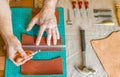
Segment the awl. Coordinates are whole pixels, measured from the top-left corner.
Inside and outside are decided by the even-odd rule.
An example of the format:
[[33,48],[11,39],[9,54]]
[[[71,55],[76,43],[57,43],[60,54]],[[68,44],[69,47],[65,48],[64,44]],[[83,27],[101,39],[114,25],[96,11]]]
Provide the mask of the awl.
[[74,12],[74,16],[76,16],[76,2],[77,4],[76,0],[72,0],[72,7]]
[[86,11],[87,13],[88,18],[89,16],[89,2],[86,0],[84,2]]
[[78,4],[81,17],[83,16],[83,12],[82,8],[83,6],[83,2],[80,0],[78,2]]

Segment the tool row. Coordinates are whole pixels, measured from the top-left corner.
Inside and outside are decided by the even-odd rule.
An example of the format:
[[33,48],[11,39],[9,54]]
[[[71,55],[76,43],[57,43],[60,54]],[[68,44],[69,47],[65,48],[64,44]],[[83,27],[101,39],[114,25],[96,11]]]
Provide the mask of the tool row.
[[87,13],[87,16],[89,16],[89,1],[87,0],[81,0],[75,1],[77,0],[72,0],[72,7],[74,12],[74,16],[76,16],[76,12],[77,6],[78,3],[79,12],[80,10],[80,15],[83,16],[83,8],[85,8]]
[[[107,25],[114,26],[115,24],[114,20],[114,16],[115,16],[116,16],[118,23],[119,26],[120,24],[120,4],[119,3],[115,3],[117,4],[114,4],[116,10],[115,11],[114,10],[107,8],[99,8],[95,9],[93,8],[93,16],[95,18],[95,22],[94,25]],[[76,16],[76,13],[77,9],[76,11],[77,7],[77,3],[79,7],[80,15],[83,19],[84,17],[84,13],[86,13],[82,11],[85,11],[83,9],[85,8],[86,9],[87,17],[90,17],[88,16],[92,15],[91,13],[90,15],[90,11],[89,4],[90,2],[87,0],[79,0],[75,1],[77,0],[72,0],[72,7],[74,12],[74,16]],[[67,17],[66,24],[68,25],[72,25],[72,21],[70,16],[70,12],[68,8],[67,11]],[[115,15],[114,15],[114,11],[115,13]],[[82,6],[86,6],[84,7]]]

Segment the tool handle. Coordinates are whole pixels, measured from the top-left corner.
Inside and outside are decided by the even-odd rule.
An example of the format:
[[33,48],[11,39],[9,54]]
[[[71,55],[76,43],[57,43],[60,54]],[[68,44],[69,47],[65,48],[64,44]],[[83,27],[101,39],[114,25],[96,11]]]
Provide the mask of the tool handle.
[[73,9],[76,8],[76,1],[72,1],[72,5]]
[[70,12],[68,8],[67,10],[67,15],[69,21],[70,19]]
[[84,2],[80,1],[78,3],[79,9],[82,9],[82,3]]
[[89,2],[87,1],[85,1],[85,9],[88,9],[89,7]]
[[[20,55],[21,54],[17,52],[15,58],[14,57],[15,62],[19,63],[23,61],[25,59]],[[29,56],[32,55],[32,51],[30,50],[28,50],[24,52]]]
[[85,30],[80,30],[81,40],[81,42],[82,52],[85,52],[86,51],[86,47],[85,38]]

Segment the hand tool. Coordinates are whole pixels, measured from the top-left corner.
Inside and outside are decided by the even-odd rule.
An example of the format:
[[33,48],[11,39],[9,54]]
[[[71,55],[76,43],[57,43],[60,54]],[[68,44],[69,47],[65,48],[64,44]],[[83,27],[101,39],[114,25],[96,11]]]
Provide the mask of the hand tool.
[[67,25],[72,25],[72,20],[70,18],[70,12],[68,8],[67,11],[67,20],[66,21]]
[[114,23],[112,15],[112,10],[108,9],[94,9],[94,17],[96,18],[96,22],[98,22],[93,25],[108,25],[112,26],[116,24]]
[[[18,63],[23,61],[24,60],[22,56],[21,56],[19,52],[17,52],[15,58],[14,57],[15,62],[17,62]],[[39,52],[41,51],[32,51],[28,50],[24,52],[29,56],[32,56],[38,53]]]
[[86,57],[85,56],[86,52],[84,51],[86,51],[85,38],[85,30],[80,30],[81,40],[81,44],[82,48],[81,46],[82,50],[82,54],[83,64],[81,67],[75,66],[75,69],[80,73],[85,75],[96,74],[96,71],[92,69],[87,68],[86,65]]
[[114,26],[116,24],[112,21],[110,20],[106,20],[95,24],[93,25],[103,25]]
[[93,9],[94,13],[103,12],[111,12],[111,10],[109,9],[94,9],[94,11]]
[[76,2],[77,4],[76,0],[72,0],[72,7],[74,12],[74,16],[76,16]]
[[93,17],[98,18],[100,17],[105,18],[109,18],[113,16],[111,15],[96,15]]
[[89,18],[89,1],[87,0],[84,1],[86,12],[87,10],[87,15]]
[[83,2],[80,0],[78,2],[78,4],[81,17],[83,16],[83,11],[82,6],[83,8]]
[[116,10],[116,14],[118,23],[120,26],[120,3],[117,3],[115,6]]

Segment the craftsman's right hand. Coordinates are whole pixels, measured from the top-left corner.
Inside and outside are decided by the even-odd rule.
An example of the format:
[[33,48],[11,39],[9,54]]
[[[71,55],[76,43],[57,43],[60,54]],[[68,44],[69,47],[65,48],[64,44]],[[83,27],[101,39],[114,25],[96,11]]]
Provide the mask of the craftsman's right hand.
[[[32,55],[28,56],[27,55],[23,49],[22,48],[21,44],[17,38],[13,35],[9,37],[7,43],[7,53],[9,58],[14,64],[18,66],[24,64],[24,63],[32,58]],[[19,52],[21,56],[22,58],[23,56],[23,61],[18,63],[15,61],[16,53]]]

